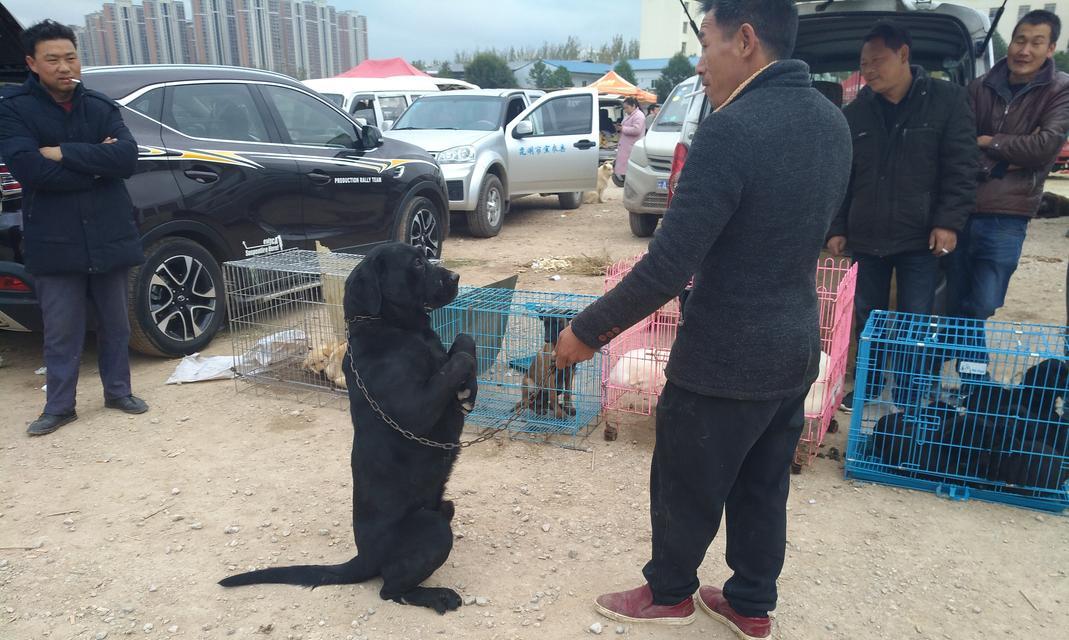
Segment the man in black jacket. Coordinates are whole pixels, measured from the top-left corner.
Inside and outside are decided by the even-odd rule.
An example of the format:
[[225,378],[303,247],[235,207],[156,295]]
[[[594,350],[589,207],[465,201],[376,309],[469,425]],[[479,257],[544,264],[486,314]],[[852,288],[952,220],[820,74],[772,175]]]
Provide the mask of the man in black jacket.
[[118,105],[104,95],[84,88],[80,82],[80,68],[75,35],[69,28],[48,19],[27,29],[22,36],[31,75],[23,85],[0,93],[0,155],[23,188],[23,229],[25,264],[30,273],[43,314],[47,397],[44,413],[29,425],[30,436],[47,434],[76,419],[75,399],[89,304],[97,317],[98,362],[106,406],[130,413],[147,412],[147,405],[131,393],[128,350],[127,269],[144,261],[131,201],[122,180],[134,173],[138,152],[136,143],[122,120]]
[[[807,64],[791,58],[799,19],[793,0],[705,0],[701,39],[703,50],[697,69],[715,112],[707,117],[696,133],[673,200],[645,256],[622,282],[576,317],[562,333],[557,344],[558,368],[591,358],[596,350],[680,293],[693,275],[694,283],[666,371],[667,383],[658,405],[650,485],[652,552],[643,572],[648,585],[596,598],[596,610],[614,620],[679,625],[693,621],[695,590],[699,607],[743,638],[768,638],[771,625],[767,613],[776,607],[778,577],[784,561],[789,468],[802,430],[804,398],[818,371],[820,343],[815,273],[826,231],[844,196],[849,176],[850,132],[839,109],[812,87]],[[721,587],[699,585],[697,573],[726,509],[727,562],[734,575]]]
[[[897,311],[931,315],[938,281],[940,259],[951,253],[974,205],[977,155],[973,117],[965,88],[929,77],[921,67],[909,65],[911,37],[906,30],[890,22],[879,22],[863,40],[860,69],[867,85],[844,111],[853,137],[853,157],[850,187],[842,208],[829,229],[827,247],[836,256],[849,249],[859,267],[855,301],[856,330],[860,332],[873,309],[888,309],[892,273],[897,281]],[[883,371],[905,368],[910,358],[901,358],[902,362],[877,362],[866,398],[877,398],[882,390]],[[898,404],[908,403],[906,380],[898,380],[894,401]],[[844,409],[851,409],[852,393],[844,401]]]

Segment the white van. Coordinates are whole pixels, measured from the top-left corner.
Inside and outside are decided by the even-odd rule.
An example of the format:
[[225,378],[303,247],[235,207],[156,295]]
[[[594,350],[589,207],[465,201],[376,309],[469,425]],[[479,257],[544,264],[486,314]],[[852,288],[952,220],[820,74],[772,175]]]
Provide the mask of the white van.
[[307,80],[303,83],[363,123],[375,126],[387,131],[413,101],[421,95],[439,92],[439,87],[434,78],[422,76],[399,76],[384,78],[327,78]]
[[652,126],[641,139],[636,142],[631,152],[624,187],[623,204],[628,211],[632,233],[638,237],[646,237],[652,233],[651,227],[655,227],[658,215],[664,214],[668,201],[668,182],[671,171],[673,156],[693,104],[702,102],[703,96],[700,78],[695,75],[679,83],[672,91],[662,107]]

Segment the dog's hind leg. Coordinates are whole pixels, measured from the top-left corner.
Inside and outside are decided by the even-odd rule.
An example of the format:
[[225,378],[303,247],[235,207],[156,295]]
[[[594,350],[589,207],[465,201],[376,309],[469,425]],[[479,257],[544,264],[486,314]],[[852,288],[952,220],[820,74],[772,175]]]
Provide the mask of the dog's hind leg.
[[430,608],[441,614],[459,608],[462,602],[460,597],[453,589],[421,586],[447,559],[453,545],[453,538],[446,512],[421,509],[401,522],[393,538],[393,542],[382,564],[383,585],[379,595],[384,599],[406,604]]
[[452,500],[442,500],[439,506],[439,511],[450,523],[455,515],[455,507]]

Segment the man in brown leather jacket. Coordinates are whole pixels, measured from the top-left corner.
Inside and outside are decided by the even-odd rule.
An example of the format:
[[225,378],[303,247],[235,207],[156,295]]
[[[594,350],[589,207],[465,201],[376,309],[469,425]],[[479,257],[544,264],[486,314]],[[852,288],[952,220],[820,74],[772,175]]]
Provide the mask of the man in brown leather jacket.
[[1059,17],[1049,11],[1037,10],[1026,13],[1016,25],[1006,58],[998,62],[991,71],[972,83],[969,88],[977,126],[977,141],[981,151],[981,181],[978,187],[976,207],[951,259],[950,309],[952,314],[983,320],[992,316],[1003,304],[1010,279],[1017,267],[1028,223],[1039,207],[1046,177],[1069,132],[1069,74],[1056,71],[1053,60],[1061,28]]

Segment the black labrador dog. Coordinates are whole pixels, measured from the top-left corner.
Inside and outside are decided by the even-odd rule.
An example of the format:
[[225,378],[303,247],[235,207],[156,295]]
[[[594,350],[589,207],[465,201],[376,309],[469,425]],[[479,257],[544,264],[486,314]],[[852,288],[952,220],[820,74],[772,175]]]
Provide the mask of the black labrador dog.
[[[228,577],[219,583],[226,587],[265,583],[315,586],[360,583],[380,576],[383,581],[380,597],[400,603],[427,607],[441,613],[459,608],[462,599],[451,589],[420,586],[447,560],[454,540],[450,524],[454,511],[453,502],[442,499],[459,449],[434,447],[408,438],[384,421],[383,413],[413,435],[439,444],[458,444],[466,413],[472,409],[477,395],[475,342],[469,334],[458,334],[448,353],[431,327],[429,311],[449,304],[457,296],[459,275],[428,262],[420,251],[403,243],[391,243],[374,248],[347,278],[343,305],[349,328],[349,350],[344,365],[354,431],[351,465],[353,484],[353,527],[358,555],[343,564],[276,567]],[[382,412],[376,411],[359,388],[357,374]]]

